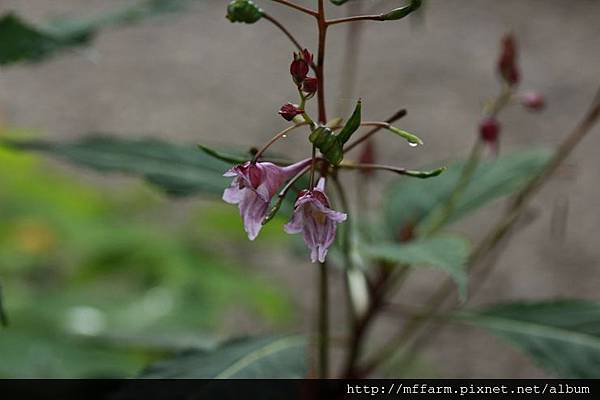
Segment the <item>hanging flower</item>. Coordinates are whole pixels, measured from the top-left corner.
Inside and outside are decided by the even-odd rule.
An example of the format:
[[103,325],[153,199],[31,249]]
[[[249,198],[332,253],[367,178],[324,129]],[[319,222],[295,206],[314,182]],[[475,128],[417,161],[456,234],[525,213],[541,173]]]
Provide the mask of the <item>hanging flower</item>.
[[262,222],[266,215],[270,201],[283,182],[295,175],[306,166],[310,164],[311,160],[307,159],[286,167],[281,167],[269,162],[248,162],[235,166],[226,172],[224,176],[234,178],[231,184],[223,193],[223,201],[232,204],[238,204],[243,221],[245,230],[250,240],[254,240],[262,228]]
[[311,251],[311,262],[324,262],[328,249],[334,241],[336,232],[336,224],[345,221],[348,216],[344,213],[338,212],[330,208],[329,201],[324,191],[325,179],[321,177],[317,186],[311,190],[304,190],[300,192],[295,203],[293,215],[289,222],[284,226],[284,230],[289,234],[293,234],[302,232],[307,246]]

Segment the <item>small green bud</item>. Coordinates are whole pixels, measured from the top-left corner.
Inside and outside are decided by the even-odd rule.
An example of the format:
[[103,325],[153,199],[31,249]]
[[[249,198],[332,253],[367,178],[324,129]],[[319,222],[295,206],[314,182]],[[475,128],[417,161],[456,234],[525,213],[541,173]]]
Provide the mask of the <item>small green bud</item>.
[[226,18],[231,22],[240,22],[250,24],[254,23],[260,19],[263,15],[263,11],[256,5],[250,0],[234,0],[229,3],[227,9],[227,13]]
[[342,5],[348,1],[349,0],[330,0],[333,4],[338,6],[341,5]]
[[422,2],[421,0],[411,0],[410,4],[406,6],[395,9],[383,15],[383,21],[394,20],[398,20],[405,17],[420,7]]

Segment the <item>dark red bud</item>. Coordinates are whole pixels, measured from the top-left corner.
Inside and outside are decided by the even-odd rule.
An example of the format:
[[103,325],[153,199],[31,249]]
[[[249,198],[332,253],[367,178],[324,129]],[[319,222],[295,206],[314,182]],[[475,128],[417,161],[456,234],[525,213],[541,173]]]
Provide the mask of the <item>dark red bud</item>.
[[503,37],[501,45],[501,52],[497,64],[498,71],[503,79],[510,85],[514,85],[518,83],[520,79],[519,69],[517,63],[517,51],[516,42],[513,36],[509,34]]
[[306,77],[309,71],[309,65],[303,58],[299,58],[293,60],[290,66],[290,73],[293,79],[296,84],[301,84]]
[[538,111],[544,108],[545,104],[545,100],[543,96],[539,93],[530,91],[532,92],[526,92],[521,94],[520,99],[522,105],[527,108],[531,110]]
[[486,117],[480,122],[479,126],[479,130],[480,138],[485,142],[493,144],[497,143],[500,132],[500,125],[496,118],[492,117]]
[[303,49],[305,50],[302,50],[302,57],[310,66],[313,62],[313,56],[311,52],[307,49]]
[[296,116],[305,112],[296,105],[289,103],[285,103],[280,109],[278,113],[282,116],[285,120],[290,121]]
[[312,94],[316,93],[318,88],[318,79],[314,77],[308,77],[304,79],[302,89],[305,93]]

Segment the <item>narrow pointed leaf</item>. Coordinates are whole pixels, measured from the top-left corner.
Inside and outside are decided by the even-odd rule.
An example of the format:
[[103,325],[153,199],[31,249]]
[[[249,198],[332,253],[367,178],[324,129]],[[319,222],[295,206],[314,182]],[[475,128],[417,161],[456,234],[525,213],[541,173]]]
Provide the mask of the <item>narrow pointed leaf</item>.
[[214,157],[214,158],[228,163],[235,164],[240,164],[249,160],[246,158],[228,154],[214,150],[206,146],[199,144],[198,147],[199,149],[210,156]]
[[152,138],[133,139],[97,134],[93,134],[82,139],[68,142],[52,142],[41,140],[2,140],[2,145],[17,149],[41,152],[75,164],[103,172],[121,172],[129,174],[140,175],[153,184],[158,186],[172,196],[186,196],[199,193],[220,194],[228,184],[228,179],[222,176],[231,164],[223,162],[197,150],[194,145],[176,144]]
[[337,135],[339,140],[342,145],[345,144],[356,131],[360,127],[361,121],[361,113],[362,103],[360,99],[356,105],[354,110],[351,116],[346,123],[342,129]]
[[506,340],[517,347],[542,367],[562,378],[600,378],[600,303],[582,300],[555,300],[557,301],[518,302],[496,305],[477,312],[464,312],[456,314],[456,318],[488,330],[493,334]]
[[391,262],[410,265],[415,267],[428,266],[438,268],[446,272],[453,278],[457,285],[462,298],[466,297],[467,283],[466,263],[469,255],[470,247],[470,243],[462,237],[454,235],[439,235],[431,238],[418,240],[413,242],[401,243],[386,242],[366,245],[361,249],[364,254],[370,257],[381,259]]
[[158,362],[147,369],[141,374],[140,378],[176,378],[213,379],[303,378],[307,375],[306,344],[304,338],[297,336],[277,336],[273,337],[252,337],[234,340],[225,343],[212,351],[190,351],[174,358]]
[[143,0],[135,4],[89,17],[63,17],[52,21],[46,25],[36,26],[24,20],[14,13],[6,13],[0,17],[0,65],[7,65],[19,62],[37,62],[42,61],[65,50],[78,48],[89,44],[100,29],[112,26],[132,24],[147,18],[170,12],[184,10],[192,0]]
[[[456,221],[492,201],[517,191],[541,170],[550,156],[550,152],[544,149],[530,149],[502,155],[496,159],[488,160],[481,162],[473,176],[472,180],[456,204],[449,218],[448,223]],[[394,235],[405,226],[425,224],[428,217],[437,207],[443,207],[448,200],[460,176],[464,163],[462,161],[451,164],[440,179],[419,181],[406,179],[398,181],[390,187],[385,196],[385,205],[382,219],[387,226],[389,234]]]

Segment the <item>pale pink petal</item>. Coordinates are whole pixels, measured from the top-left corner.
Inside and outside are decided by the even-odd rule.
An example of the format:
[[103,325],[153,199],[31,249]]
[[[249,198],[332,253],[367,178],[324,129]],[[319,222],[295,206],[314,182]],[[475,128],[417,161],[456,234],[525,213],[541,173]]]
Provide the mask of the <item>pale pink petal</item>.
[[222,198],[224,201],[230,204],[237,204],[241,201],[243,194],[244,189],[239,188],[238,180],[236,177],[233,181],[229,187],[225,189]]
[[243,219],[244,228],[250,240],[254,240],[259,233],[262,227],[262,222],[266,215],[269,203],[264,201],[252,190],[245,190],[244,195],[239,203],[240,213]]

